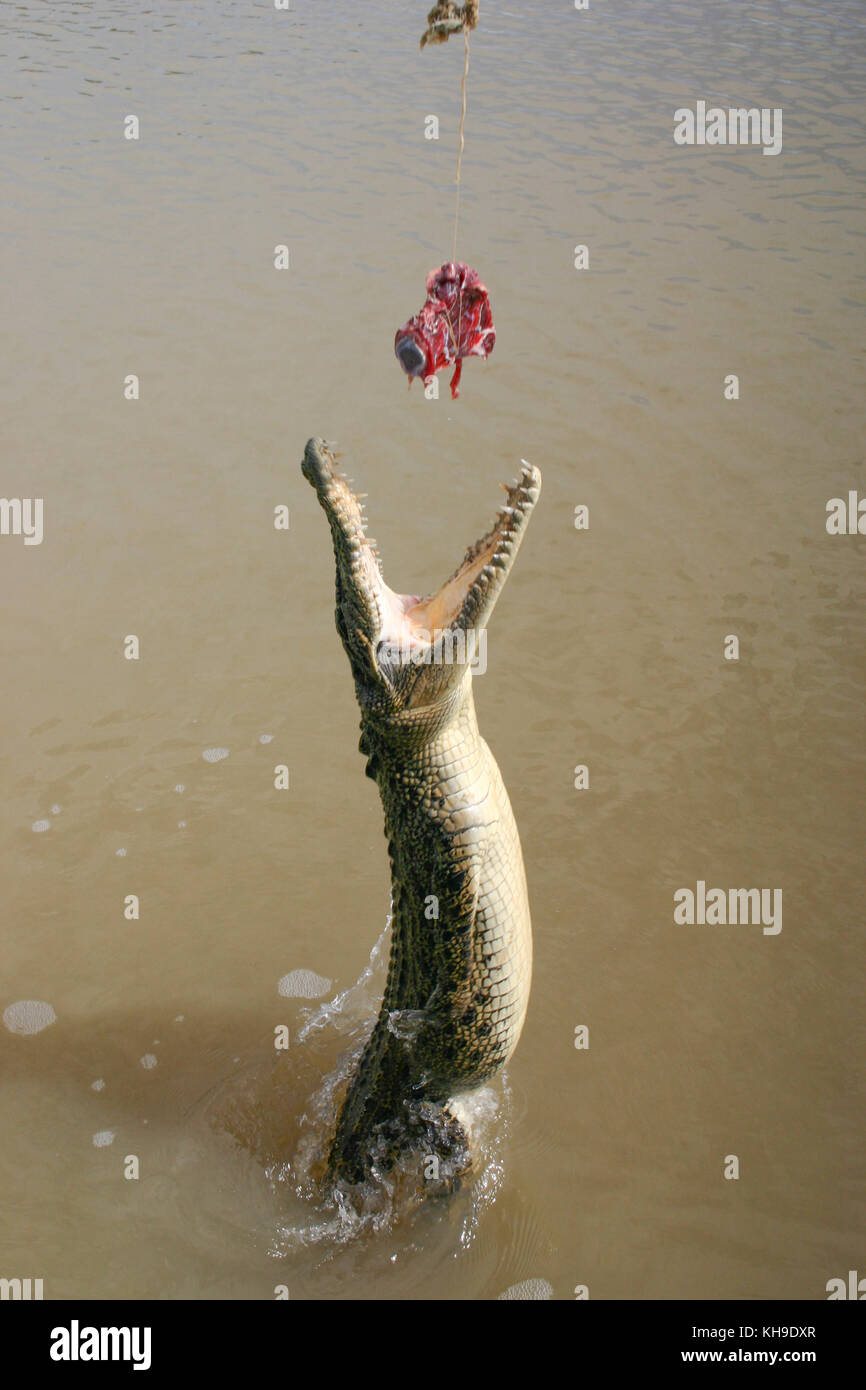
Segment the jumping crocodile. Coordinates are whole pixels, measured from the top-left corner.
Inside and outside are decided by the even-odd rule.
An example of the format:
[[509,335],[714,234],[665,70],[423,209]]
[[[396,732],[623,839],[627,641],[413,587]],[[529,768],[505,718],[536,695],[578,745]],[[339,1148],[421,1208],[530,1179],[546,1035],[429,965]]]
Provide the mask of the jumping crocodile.
[[329,520],[336,561],[336,624],[350,663],[361,713],[360,747],[383,804],[392,878],[392,945],[382,1006],[342,1105],[328,1159],[328,1178],[352,1183],[388,1170],[403,1151],[429,1148],[467,1155],[465,1135],[445,1105],[450,1097],[483,1084],[512,1056],[520,1035],[528,1003],[532,958],[530,915],[521,849],[514,817],[496,762],[478,730],[471,677],[489,617],[509,574],[542,483],[539,470],[525,462],[489,532],[469,548],[457,571],[431,597],[398,594],[385,584],[375,543],[367,536],[360,500],[337,469],[332,446],[311,438],[301,466]]

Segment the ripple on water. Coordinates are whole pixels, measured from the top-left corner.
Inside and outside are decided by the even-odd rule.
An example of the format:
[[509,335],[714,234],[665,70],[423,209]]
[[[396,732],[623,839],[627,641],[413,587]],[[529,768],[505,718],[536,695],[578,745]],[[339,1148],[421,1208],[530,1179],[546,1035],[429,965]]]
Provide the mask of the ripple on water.
[[11,1004],[4,1010],[3,1017],[4,1025],[10,1032],[29,1035],[38,1033],[56,1022],[56,1014],[54,1008],[48,1002],[33,1000],[20,1000]]

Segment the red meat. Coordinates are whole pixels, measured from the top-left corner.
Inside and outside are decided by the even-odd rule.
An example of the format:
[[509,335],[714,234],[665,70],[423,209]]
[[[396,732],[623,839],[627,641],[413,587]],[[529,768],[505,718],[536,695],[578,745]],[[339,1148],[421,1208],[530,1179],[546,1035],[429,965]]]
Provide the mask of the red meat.
[[426,280],[427,300],[421,309],[395,335],[395,353],[411,383],[415,377],[421,377],[426,385],[441,370],[456,363],[456,369],[450,383],[452,398],[458,397],[463,358],[471,356],[487,357],[495,344],[495,331],[488,292],[475,271],[466,264],[450,262],[429,273]]

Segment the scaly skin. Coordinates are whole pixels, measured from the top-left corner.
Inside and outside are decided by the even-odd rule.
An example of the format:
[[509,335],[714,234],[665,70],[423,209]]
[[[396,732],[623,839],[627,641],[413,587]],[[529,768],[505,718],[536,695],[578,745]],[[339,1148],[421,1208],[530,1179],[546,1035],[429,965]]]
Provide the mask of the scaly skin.
[[351,664],[362,717],[360,747],[382,796],[392,875],[392,944],[389,971],[380,1013],[345,1097],[328,1161],[330,1179],[354,1182],[389,1168],[402,1150],[423,1145],[454,1154],[465,1148],[465,1139],[443,1105],[449,1097],[482,1084],[511,1057],[519,1039],[528,1003],[532,952],[529,907],[518,832],[499,770],[478,729],[472,692],[472,634],[477,642],[509,572],[540,489],[540,472],[526,463],[491,531],[471,548],[456,573],[429,600],[396,594],[384,583],[374,545],[366,536],[359,501],[335,468],[332,450],[320,440],[309,440],[302,467],[330,521],[336,561],[337,625]]

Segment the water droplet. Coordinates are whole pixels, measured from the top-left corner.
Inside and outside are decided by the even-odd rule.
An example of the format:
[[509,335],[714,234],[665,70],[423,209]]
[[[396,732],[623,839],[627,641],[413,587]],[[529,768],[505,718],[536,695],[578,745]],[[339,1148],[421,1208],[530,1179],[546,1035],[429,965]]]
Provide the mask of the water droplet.
[[290,972],[283,976],[278,983],[278,993],[284,997],[307,998],[318,998],[324,996],[331,989],[332,981],[309,970],[301,969]]
[[548,1300],[553,1298],[553,1287],[548,1281],[538,1278],[532,1278],[511,1286],[498,1296],[498,1301],[507,1300]]
[[273,739],[273,734],[266,734],[268,733],[259,735],[259,740],[260,744],[266,744],[270,743]]
[[102,1091],[105,1086],[105,1080],[100,1078],[91,1083],[91,1089],[97,1092]]
[[29,1035],[38,1033],[56,1022],[56,1014],[54,1009],[49,1003],[33,1000],[21,1000],[10,1004],[3,1012],[3,1023],[10,1032]]
[[50,809],[52,815],[56,816],[60,814],[63,808],[58,804],[53,804]]
[[149,1053],[143,1056],[140,1060],[141,1066],[146,1069],[152,1069],[156,1067],[158,1063],[158,1059],[153,1054]]
[[210,763],[215,763],[229,756],[229,750],[226,748],[217,747],[204,750],[202,756],[204,760]]
[[176,793],[181,794],[185,791],[185,785],[181,783],[175,785],[174,790]]

